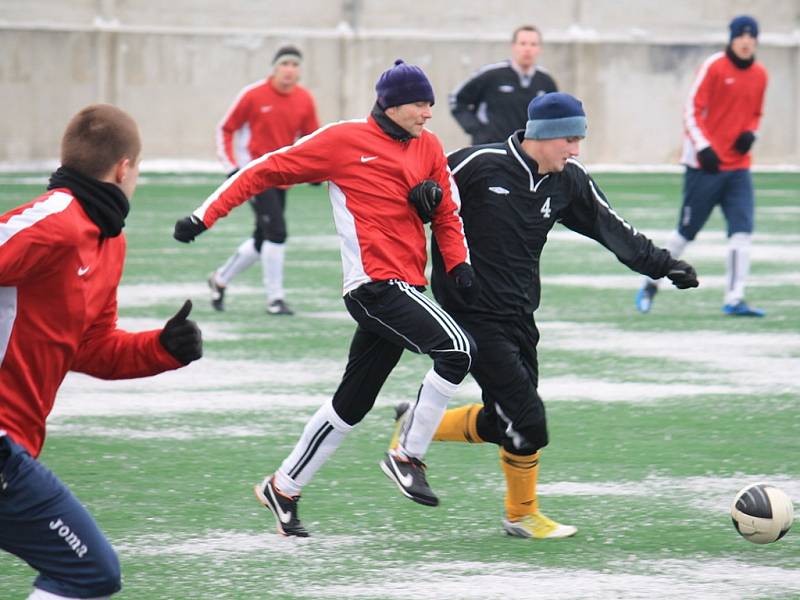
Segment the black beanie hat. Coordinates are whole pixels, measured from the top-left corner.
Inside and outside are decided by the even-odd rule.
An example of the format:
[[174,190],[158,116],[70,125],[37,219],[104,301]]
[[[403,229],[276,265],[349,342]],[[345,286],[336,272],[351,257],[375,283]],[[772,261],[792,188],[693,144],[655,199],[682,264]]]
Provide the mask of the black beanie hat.
[[294,61],[298,63],[302,63],[302,53],[295,46],[287,45],[288,46],[283,46],[278,49],[273,59],[272,64],[275,65],[288,60]]

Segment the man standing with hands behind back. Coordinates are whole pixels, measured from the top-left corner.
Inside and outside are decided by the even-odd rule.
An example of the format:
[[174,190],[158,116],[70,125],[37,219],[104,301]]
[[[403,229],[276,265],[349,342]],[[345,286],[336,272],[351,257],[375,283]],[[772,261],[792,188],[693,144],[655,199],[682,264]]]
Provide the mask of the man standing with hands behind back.
[[525,25],[515,29],[512,38],[511,59],[484,66],[452,92],[450,96],[451,113],[467,134],[471,135],[473,145],[505,141],[526,120],[528,103],[535,97],[558,90],[555,81],[537,62],[541,49],[541,34],[535,26]]

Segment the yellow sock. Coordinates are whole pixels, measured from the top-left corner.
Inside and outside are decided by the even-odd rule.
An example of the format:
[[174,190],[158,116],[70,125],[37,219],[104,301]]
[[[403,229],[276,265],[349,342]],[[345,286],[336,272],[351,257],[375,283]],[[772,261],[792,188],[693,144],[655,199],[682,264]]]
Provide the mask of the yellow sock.
[[508,520],[516,521],[527,515],[538,511],[538,502],[536,491],[540,452],[530,455],[515,455],[500,447],[500,461],[505,477],[507,490],[505,500],[505,507]]
[[455,441],[475,443],[481,443],[485,441],[477,434],[477,418],[479,413],[482,408],[482,404],[471,404],[451,409],[446,411],[434,435],[433,440],[438,441]]

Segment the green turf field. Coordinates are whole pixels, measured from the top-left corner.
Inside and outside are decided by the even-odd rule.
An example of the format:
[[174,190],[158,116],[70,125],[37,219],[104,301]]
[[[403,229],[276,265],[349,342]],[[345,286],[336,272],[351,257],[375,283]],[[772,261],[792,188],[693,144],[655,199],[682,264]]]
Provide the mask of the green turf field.
[[[407,354],[387,383],[375,408],[305,490],[299,513],[313,536],[303,541],[276,536],[272,516],[254,500],[251,486],[277,467],[293,445],[306,419],[336,389],[354,326],[340,302],[341,262],[325,189],[301,186],[290,192],[286,283],[295,318],[267,316],[258,267],[248,271],[229,288],[226,313],[215,313],[209,305],[205,278],[252,230],[251,210],[244,205],[189,247],[172,240],[172,224],[200,203],[219,181],[211,176],[143,175],[127,225],[128,261],[119,296],[122,327],[134,330],[159,327],[189,297],[205,337],[205,358],[183,370],[140,381],[103,382],[80,375],[68,376],[51,417],[43,459],[89,507],[121,555],[125,599],[283,598],[288,599],[687,598],[800,598],[800,525],[775,545],[755,546],[738,537],[727,514],[731,498],[745,484],[763,479],[786,490],[800,509],[800,175],[757,174],[757,223],[748,301],[767,310],[767,319],[737,319],[721,315],[725,246],[724,223],[717,212],[684,257],[696,266],[702,287],[681,292],[663,286],[649,315],[636,314],[632,301],[640,280],[600,246],[557,225],[544,252],[542,308],[538,311],[541,393],[548,409],[551,444],[543,453],[539,496],[544,513],[579,528],[576,538],[539,542],[506,537],[501,528],[503,485],[495,446],[434,443],[427,457],[429,480],[443,503],[437,508],[422,507],[402,497],[376,466],[389,439],[394,403],[413,398],[430,360]],[[680,175],[599,174],[595,177],[619,213],[660,245],[675,224],[680,196]],[[0,552],[0,599],[25,598],[35,572],[12,556]],[[0,211],[32,198],[43,189],[43,178],[1,175]],[[478,388],[468,379],[454,403],[479,402]]]

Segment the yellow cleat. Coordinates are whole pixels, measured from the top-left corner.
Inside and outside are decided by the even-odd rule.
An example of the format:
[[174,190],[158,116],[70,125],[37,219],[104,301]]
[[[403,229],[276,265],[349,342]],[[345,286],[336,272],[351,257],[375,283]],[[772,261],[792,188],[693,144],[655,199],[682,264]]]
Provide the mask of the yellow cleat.
[[573,526],[560,524],[547,517],[540,512],[536,512],[525,516],[517,521],[503,520],[503,527],[508,535],[517,537],[541,539],[548,539],[563,538],[572,536],[577,532],[577,528]]

